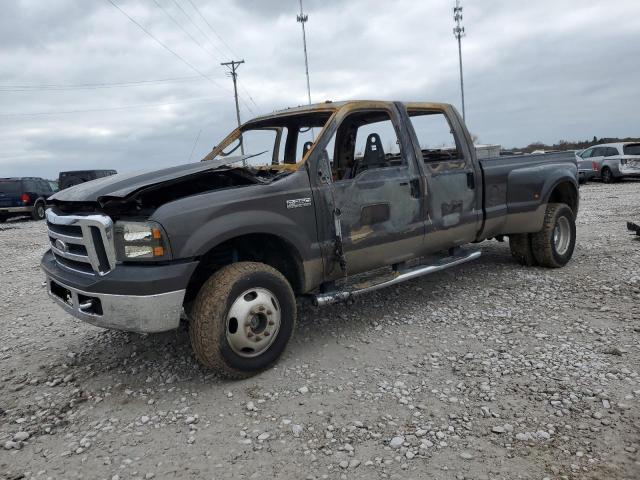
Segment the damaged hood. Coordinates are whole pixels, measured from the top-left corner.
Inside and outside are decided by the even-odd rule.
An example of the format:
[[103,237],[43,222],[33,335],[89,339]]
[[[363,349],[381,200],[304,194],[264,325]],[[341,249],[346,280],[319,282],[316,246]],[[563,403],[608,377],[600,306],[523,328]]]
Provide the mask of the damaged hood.
[[83,183],[60,191],[51,196],[48,200],[67,202],[97,202],[101,197],[118,198],[124,198],[141,189],[191,175],[229,165],[251,157],[254,155],[227,157],[220,159],[185,164],[158,170],[149,170],[117,174]]

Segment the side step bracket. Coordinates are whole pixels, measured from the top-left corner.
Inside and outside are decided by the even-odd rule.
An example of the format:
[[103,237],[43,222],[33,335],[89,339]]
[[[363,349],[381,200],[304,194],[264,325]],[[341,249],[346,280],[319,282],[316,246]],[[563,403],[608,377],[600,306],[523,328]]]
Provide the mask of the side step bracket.
[[387,279],[378,283],[374,283],[368,282],[354,285],[347,289],[333,292],[319,293],[312,296],[313,303],[317,306],[323,306],[383,288],[422,276],[437,272],[452,267],[477,259],[481,254],[481,250],[467,251],[458,248],[453,255],[444,257],[429,265],[420,265],[408,269],[396,271],[391,279]]

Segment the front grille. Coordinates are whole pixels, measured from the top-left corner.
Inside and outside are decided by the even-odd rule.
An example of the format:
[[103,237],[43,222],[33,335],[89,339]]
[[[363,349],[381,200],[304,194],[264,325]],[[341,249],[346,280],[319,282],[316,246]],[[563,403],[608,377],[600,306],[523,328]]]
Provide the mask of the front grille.
[[94,275],[95,273],[91,265],[88,263],[80,261],[71,260],[63,257],[54,252],[54,256],[58,264],[71,270],[81,273],[90,275]]
[[82,273],[92,275],[96,274],[103,275],[115,268],[115,255],[113,231],[113,222],[108,216],[94,214],[90,215],[58,215],[50,208],[46,213],[49,239],[52,251],[59,265],[71,270]]

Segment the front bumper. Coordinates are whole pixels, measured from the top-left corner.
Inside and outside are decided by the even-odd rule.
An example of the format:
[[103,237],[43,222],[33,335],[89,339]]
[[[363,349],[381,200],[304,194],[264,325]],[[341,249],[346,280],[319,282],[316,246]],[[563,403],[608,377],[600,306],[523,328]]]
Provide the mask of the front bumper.
[[198,263],[193,261],[160,265],[132,265],[120,264],[105,276],[91,275],[74,272],[57,263],[52,253],[48,250],[42,258],[41,266],[46,276],[48,295],[66,311],[77,318],[93,325],[105,328],[147,333],[171,330],[178,327],[187,286],[190,278]]
[[79,319],[96,326],[104,328],[147,333],[167,331],[178,327],[182,309],[182,305],[186,290],[181,290],[152,295],[135,296],[129,295],[99,294],[78,290],[55,280],[47,276],[47,285],[49,296],[68,313]]

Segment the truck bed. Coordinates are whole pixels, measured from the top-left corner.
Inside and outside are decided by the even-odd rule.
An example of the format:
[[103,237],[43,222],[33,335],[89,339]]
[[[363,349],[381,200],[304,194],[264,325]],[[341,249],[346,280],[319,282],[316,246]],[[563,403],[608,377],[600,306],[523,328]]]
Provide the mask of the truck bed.
[[[482,233],[482,238],[490,238],[499,234],[521,233],[537,231],[543,212],[539,211],[548,193],[553,187],[550,183],[552,178],[557,179],[547,174],[552,170],[564,169],[566,178],[575,177],[577,170],[574,152],[558,152],[541,154],[514,155],[478,160],[482,171],[484,188],[483,203],[485,222]],[[527,216],[535,211],[539,215]]]

